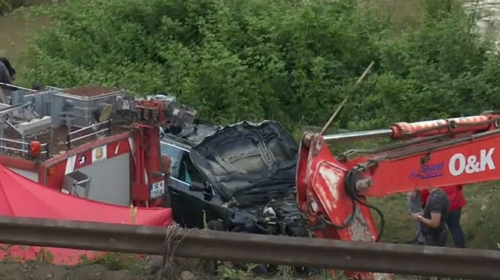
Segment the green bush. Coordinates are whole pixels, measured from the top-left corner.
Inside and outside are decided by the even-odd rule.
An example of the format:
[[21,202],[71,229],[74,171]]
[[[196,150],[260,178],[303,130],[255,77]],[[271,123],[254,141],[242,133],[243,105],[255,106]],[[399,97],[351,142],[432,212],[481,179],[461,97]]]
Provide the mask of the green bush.
[[[47,84],[65,87],[94,83],[125,88],[138,94],[164,92],[178,95],[183,101],[200,109],[204,117],[212,121],[224,123],[245,119],[259,120],[265,118],[277,119],[291,127],[300,123],[322,125],[347,93],[353,95],[338,121],[337,126],[362,128],[385,127],[395,121],[413,121],[482,112],[500,101],[497,89],[500,84],[498,56],[492,53],[492,45],[486,40],[480,40],[471,31],[473,22],[454,0],[423,0],[417,27],[401,28],[391,22],[391,17],[376,6],[360,3],[356,0],[322,1],[250,0],[74,0],[52,8],[52,26],[29,42],[27,78]],[[361,86],[354,90],[353,83],[373,59],[377,66]]]

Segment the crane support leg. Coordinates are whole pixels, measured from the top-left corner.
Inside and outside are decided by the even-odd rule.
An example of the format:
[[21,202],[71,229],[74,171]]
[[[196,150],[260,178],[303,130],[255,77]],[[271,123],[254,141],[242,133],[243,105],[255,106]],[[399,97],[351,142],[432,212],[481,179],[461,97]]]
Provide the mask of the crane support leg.
[[[321,135],[306,133],[300,147],[297,174],[297,197],[299,206],[303,212],[309,225],[317,238],[340,239],[340,240],[373,242],[378,241],[378,236],[376,224],[364,198],[352,193],[345,186],[347,180],[354,180],[343,163],[339,162],[331,153],[326,142]],[[368,272],[354,272],[350,271],[345,274],[352,279],[391,279],[391,275]],[[370,181],[359,181],[365,184],[370,184]]]

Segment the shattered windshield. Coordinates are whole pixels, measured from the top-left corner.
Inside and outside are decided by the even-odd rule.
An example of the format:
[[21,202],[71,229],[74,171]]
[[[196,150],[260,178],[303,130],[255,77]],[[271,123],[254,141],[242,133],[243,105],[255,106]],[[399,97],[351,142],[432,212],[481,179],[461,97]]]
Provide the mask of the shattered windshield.
[[271,188],[277,184],[290,183],[290,187],[294,186],[298,146],[293,138],[279,123],[268,121],[258,124],[254,124],[245,122],[223,128],[207,138],[193,149],[191,156],[192,160],[200,171],[213,181],[229,196],[244,190],[267,187]]

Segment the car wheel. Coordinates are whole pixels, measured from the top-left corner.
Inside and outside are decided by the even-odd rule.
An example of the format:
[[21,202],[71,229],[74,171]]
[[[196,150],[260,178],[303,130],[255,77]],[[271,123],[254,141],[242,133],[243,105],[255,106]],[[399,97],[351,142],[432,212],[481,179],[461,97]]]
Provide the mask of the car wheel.
[[223,231],[223,226],[222,222],[216,220],[212,220],[207,223],[206,227],[211,230],[222,231]]

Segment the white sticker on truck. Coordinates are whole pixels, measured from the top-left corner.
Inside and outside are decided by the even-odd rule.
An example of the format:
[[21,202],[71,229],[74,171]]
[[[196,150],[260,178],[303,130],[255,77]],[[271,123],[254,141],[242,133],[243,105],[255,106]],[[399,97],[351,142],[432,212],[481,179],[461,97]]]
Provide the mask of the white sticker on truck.
[[150,199],[155,199],[161,197],[165,192],[165,185],[163,180],[159,182],[157,182],[152,184],[150,188]]
[[495,148],[488,149],[483,149],[479,151],[479,155],[474,155],[466,156],[461,153],[454,154],[450,159],[449,164],[449,171],[451,175],[456,176],[461,176],[464,172],[467,174],[471,174],[485,171],[490,170],[495,170],[496,168],[495,164],[493,160],[493,155],[495,151]]

